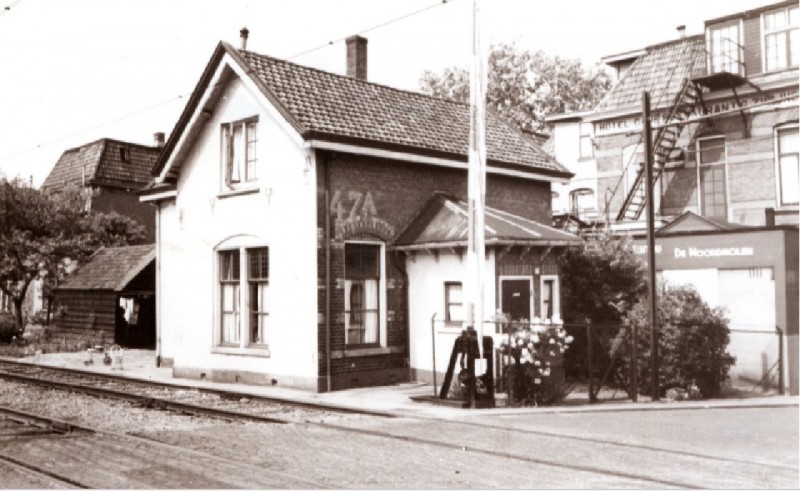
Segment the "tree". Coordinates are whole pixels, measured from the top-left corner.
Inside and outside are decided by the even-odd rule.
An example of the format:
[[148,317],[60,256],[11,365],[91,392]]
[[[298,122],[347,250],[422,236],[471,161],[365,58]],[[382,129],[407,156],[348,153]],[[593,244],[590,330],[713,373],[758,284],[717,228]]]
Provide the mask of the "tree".
[[[587,68],[579,60],[548,56],[542,51],[532,52],[520,50],[513,44],[499,44],[491,47],[488,62],[487,105],[523,131],[538,131],[544,128],[544,117],[549,114],[586,110],[595,106],[612,85],[608,73],[598,66]],[[469,72],[463,68],[451,67],[444,70],[440,75],[426,70],[420,80],[421,91],[434,96],[464,102],[469,101]]]
[[629,239],[604,232],[596,237],[585,240],[581,246],[568,249],[561,258],[560,265],[562,276],[562,300],[565,323],[582,323],[587,319],[594,324],[619,323],[622,319],[622,313],[630,311],[646,294],[647,287],[644,263],[633,252]]
[[0,182],[0,290],[10,298],[13,305],[16,328],[21,333],[24,329],[25,321],[22,307],[29,285],[37,279],[45,279],[45,287],[50,291],[62,281],[77,262],[81,262],[101,247],[143,242],[145,229],[133,220],[115,213],[103,214],[84,211],[85,197],[78,188],[69,188],[57,194],[47,194],[29,186],[19,179],[9,180],[2,178]]
[[[581,246],[569,248],[560,258],[562,307],[566,329],[575,339],[569,351],[565,354],[564,361],[567,374],[573,378],[581,378],[589,375],[589,366],[593,368],[593,376],[602,376],[604,369],[612,361],[609,352],[618,334],[625,315],[646,297],[647,287],[644,264],[633,251],[628,238],[610,235],[607,231],[586,240]],[[588,349],[587,332],[593,337],[593,345],[598,342],[602,349],[596,348],[592,350],[592,365],[587,364]],[[585,325],[586,320],[594,326],[590,332]]]

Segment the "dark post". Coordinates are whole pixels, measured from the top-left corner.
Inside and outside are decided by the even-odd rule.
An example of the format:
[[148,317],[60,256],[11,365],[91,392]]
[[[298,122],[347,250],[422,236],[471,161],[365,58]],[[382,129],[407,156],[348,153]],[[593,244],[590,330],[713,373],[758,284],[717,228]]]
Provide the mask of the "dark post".
[[638,402],[638,378],[637,355],[637,331],[635,323],[631,323],[629,319],[625,318],[623,322],[625,326],[629,326],[631,330],[630,334],[631,338],[631,398],[633,402]]
[[435,341],[435,320],[436,314],[434,313],[431,319],[432,348],[432,366],[433,386],[434,398],[437,394],[437,385],[436,364]]
[[652,383],[652,401],[659,401],[659,363],[657,317],[655,253],[654,222],[653,171],[654,161],[652,143],[650,115],[650,97],[648,91],[643,91],[642,104],[643,108],[643,139],[646,155],[645,170],[647,229],[648,281],[648,292],[649,322],[651,330]]
[[783,338],[783,333],[782,329],[778,326],[776,326],[776,329],[778,337],[778,368],[779,372],[778,376],[779,392],[780,395],[785,395],[784,382],[784,377]]
[[590,403],[596,402],[596,396],[594,392],[593,381],[593,357],[592,344],[591,321],[586,319],[585,327],[586,331],[587,347],[587,359],[588,381],[588,390]]

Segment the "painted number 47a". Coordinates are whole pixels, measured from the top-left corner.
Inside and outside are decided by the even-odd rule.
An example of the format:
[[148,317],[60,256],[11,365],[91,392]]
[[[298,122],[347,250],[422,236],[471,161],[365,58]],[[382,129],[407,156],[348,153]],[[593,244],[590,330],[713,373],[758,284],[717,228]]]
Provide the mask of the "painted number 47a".
[[342,192],[336,189],[331,201],[331,208],[335,214],[337,221],[350,220],[354,220],[358,218],[365,218],[377,216],[377,212],[371,192],[350,191]]

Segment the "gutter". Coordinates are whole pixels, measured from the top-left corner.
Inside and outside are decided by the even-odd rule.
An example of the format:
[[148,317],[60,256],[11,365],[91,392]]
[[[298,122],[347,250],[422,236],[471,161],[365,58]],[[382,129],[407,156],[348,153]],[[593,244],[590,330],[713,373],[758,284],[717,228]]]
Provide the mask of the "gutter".
[[[323,161],[325,165],[324,188],[324,195],[325,203],[324,207],[325,231],[325,324],[326,347],[325,349],[326,361],[326,374],[327,392],[331,392],[332,388],[331,365],[331,348],[330,344],[331,336],[331,322],[330,318],[331,312],[331,249],[330,239],[331,237],[330,228],[330,157],[327,156],[318,160]],[[316,152],[319,157],[326,155],[322,152]]]

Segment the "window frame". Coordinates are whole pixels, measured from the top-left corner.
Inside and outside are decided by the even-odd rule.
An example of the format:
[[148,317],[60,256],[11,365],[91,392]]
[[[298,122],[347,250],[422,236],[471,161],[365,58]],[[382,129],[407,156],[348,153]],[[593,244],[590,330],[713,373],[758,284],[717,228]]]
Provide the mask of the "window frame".
[[[343,279],[343,288],[345,291],[343,297],[342,313],[344,318],[342,325],[343,329],[344,343],[345,350],[352,349],[375,348],[386,347],[388,342],[387,335],[387,305],[386,282],[386,247],[385,242],[377,240],[347,240],[344,242],[343,255],[344,270]],[[373,343],[354,343],[348,342],[349,337],[348,332],[348,314],[353,313],[348,308],[348,280],[346,263],[347,251],[348,245],[364,245],[377,247],[378,259],[378,270],[379,276],[377,284],[378,291],[377,306],[378,323],[377,342]]]
[[[594,158],[593,127],[592,123],[578,122],[579,129],[578,154],[578,160],[583,161],[595,159]],[[584,146],[588,139],[588,154],[584,153]]]
[[[221,187],[223,191],[228,191],[251,187],[258,183],[258,130],[259,116],[255,115],[247,118],[226,122],[220,124],[220,157]],[[242,156],[239,162],[240,168],[235,167],[236,157],[240,151]],[[239,142],[236,141],[236,128],[241,129],[241,138]],[[234,170],[238,170],[238,178],[234,180]],[[254,139],[250,139],[251,133],[250,128]]]
[[[463,282],[459,281],[444,281],[444,313],[445,325],[448,327],[459,327],[463,326],[467,319],[455,319],[451,318],[450,309],[451,306],[460,306],[462,310],[462,317],[464,313],[464,296]],[[453,302],[450,297],[451,293],[451,288],[456,286],[460,287],[461,297],[459,302]]]
[[[792,155],[788,153],[786,154],[781,154],[779,134],[784,131],[791,131],[800,132],[800,125],[797,123],[780,124],[774,128],[774,149],[776,172],[776,208],[792,207],[800,205],[800,200],[792,202],[784,202],[783,197],[783,175],[781,163],[781,155]],[[798,165],[798,174],[800,174],[800,163]],[[800,161],[800,152],[798,152],[798,159]]]
[[[793,6],[785,6],[762,13],[760,17],[760,34],[762,69],[762,73],[770,73],[795,68],[800,65],[800,63],[792,65],[792,56],[791,31],[800,31],[800,21],[794,25],[791,24],[791,10],[799,11],[798,6]],[[778,66],[774,68],[768,68],[767,38],[770,36],[776,36],[785,32],[785,56],[783,60],[784,65],[781,66],[781,60],[778,61]],[[767,26],[767,16],[782,12],[786,15],[786,25],[780,28],[774,28],[768,31]],[[797,19],[800,12],[797,12],[795,18]],[[795,54],[800,58],[800,52]],[[800,36],[800,32],[796,35]],[[800,45],[797,49],[800,50]]]
[[[216,247],[213,252],[214,262],[213,272],[215,280],[213,308],[213,339],[211,353],[261,356],[266,357],[270,356],[271,339],[267,335],[262,343],[251,343],[251,287],[249,264],[249,251],[260,249],[267,249],[267,262],[271,266],[271,254],[269,254],[269,245],[250,236],[234,239]],[[238,288],[238,321],[237,332],[238,340],[234,342],[223,341],[223,321],[222,254],[237,253],[239,260],[239,277],[235,284]],[[268,276],[265,281],[269,284]],[[264,312],[269,315],[270,311]]]
[[[723,219],[728,222],[731,211],[730,206],[728,165],[727,152],[727,140],[724,134],[714,134],[697,138],[695,143],[696,157],[697,207],[698,214],[706,218],[717,219],[721,217],[713,216],[709,216],[705,211],[705,196],[703,186],[703,170],[715,166],[721,166],[723,171],[724,197],[725,215]],[[714,139],[723,141],[722,156],[723,161],[709,164],[702,163],[701,143]]]
[[[707,28],[706,40],[707,52],[707,73],[712,74],[727,72],[745,76],[744,57],[744,32],[742,19],[733,19]],[[733,41],[728,38],[726,40],[735,44],[735,57],[721,62],[719,67],[716,66],[715,60],[724,56],[729,56],[730,50],[721,51],[718,55],[715,51],[714,32],[724,30],[728,30],[735,27],[736,33],[736,41]],[[734,66],[736,70],[731,70]]]
[[[247,279],[248,296],[247,303],[249,320],[247,325],[244,330],[247,334],[246,346],[251,347],[267,347],[269,343],[265,342],[268,338],[262,329],[260,341],[254,341],[254,333],[259,329],[259,320],[263,319],[264,324],[269,327],[269,310],[270,306],[268,300],[265,306],[260,303],[261,295],[261,287],[265,287],[266,291],[265,297],[269,298],[269,256],[269,246],[244,248],[244,252],[247,262]],[[266,269],[267,273],[265,277],[260,276],[252,277],[252,271],[251,254],[260,251],[266,251]],[[259,300],[254,302],[254,297]]]
[[[557,316],[561,319],[560,288],[559,275],[550,275],[544,274],[540,276],[539,285],[539,316],[542,320],[551,319]],[[551,281],[553,282],[552,299],[552,306],[553,316],[549,317],[545,316],[546,311],[545,306],[544,289],[545,283]]]

